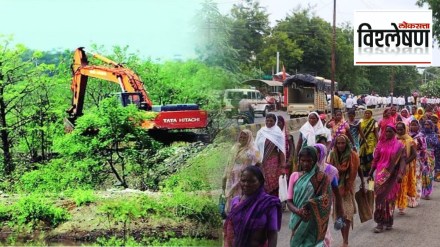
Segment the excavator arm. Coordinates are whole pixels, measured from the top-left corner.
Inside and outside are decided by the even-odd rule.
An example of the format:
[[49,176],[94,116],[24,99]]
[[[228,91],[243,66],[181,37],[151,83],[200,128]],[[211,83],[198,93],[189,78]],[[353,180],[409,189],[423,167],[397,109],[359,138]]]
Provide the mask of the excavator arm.
[[93,56],[109,65],[108,67],[104,66],[96,66],[90,65],[83,47],[81,47],[75,50],[73,64],[71,65],[72,75],[71,91],[73,92],[72,105],[67,111],[69,116],[66,122],[66,131],[70,132],[74,126],[75,120],[83,114],[83,109],[88,77],[96,78],[119,84],[121,88],[122,95],[133,97],[135,100],[139,109],[149,111],[153,110],[159,113],[154,122],[147,121],[142,126],[149,129],[153,128],[162,129],[186,129],[203,128],[207,126],[207,111],[199,110],[197,105],[193,104],[154,106],[148,96],[143,84],[138,75],[124,66],[98,54],[93,54]]

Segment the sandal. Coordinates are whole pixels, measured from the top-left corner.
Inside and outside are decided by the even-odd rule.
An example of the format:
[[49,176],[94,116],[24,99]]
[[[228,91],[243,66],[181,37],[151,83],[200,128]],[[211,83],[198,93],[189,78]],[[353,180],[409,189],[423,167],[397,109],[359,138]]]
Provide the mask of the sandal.
[[392,230],[393,228],[393,226],[386,226],[386,228],[384,229],[388,230]]
[[399,213],[397,214],[401,215],[405,215],[405,212],[403,210],[399,210]]

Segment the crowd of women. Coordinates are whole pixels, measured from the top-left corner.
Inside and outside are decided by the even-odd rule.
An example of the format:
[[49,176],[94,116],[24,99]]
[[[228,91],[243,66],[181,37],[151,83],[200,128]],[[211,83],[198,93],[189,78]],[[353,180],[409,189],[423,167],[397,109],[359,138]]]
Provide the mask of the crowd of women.
[[[355,112],[348,111],[346,120],[342,111],[335,111],[333,118],[327,121],[327,116],[313,112],[309,114],[308,120],[300,129],[296,146],[293,137],[285,128],[285,120],[280,116],[266,114],[266,126],[258,131],[255,140],[250,130],[242,130],[236,143],[233,147],[223,178],[223,191],[226,198],[226,218],[224,224],[224,246],[277,246],[277,234],[281,227],[282,210],[289,210],[291,214],[288,226],[291,230],[290,246],[335,246],[330,233],[329,219],[333,216],[335,229],[340,229],[343,241],[342,246],[348,246],[349,232],[353,225],[358,206],[355,199],[356,177],[360,178],[360,192],[366,192],[366,181],[370,183],[374,189],[374,212],[372,217],[377,224],[373,231],[377,233],[392,229],[395,209],[401,215],[405,214],[407,207],[415,208],[421,203],[421,199],[429,200],[433,189],[432,182],[440,179],[439,109],[421,108],[404,109],[398,112],[394,106],[384,110],[382,119],[375,121],[372,110],[366,110],[362,119],[356,119]],[[279,199],[279,181],[284,175],[288,179],[287,200],[284,205]]]

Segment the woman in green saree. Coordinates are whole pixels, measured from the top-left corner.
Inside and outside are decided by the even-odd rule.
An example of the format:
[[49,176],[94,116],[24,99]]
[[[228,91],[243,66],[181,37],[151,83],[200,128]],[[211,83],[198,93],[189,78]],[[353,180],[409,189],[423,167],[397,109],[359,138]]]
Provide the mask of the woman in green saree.
[[320,171],[317,162],[317,150],[313,147],[309,146],[301,149],[299,153],[299,163],[301,172],[297,175],[295,181],[289,181],[290,192],[294,195],[288,195],[288,198],[294,198],[287,201],[288,208],[292,213],[289,226],[292,231],[290,246],[300,247],[319,246],[323,246],[325,235],[327,230],[331,207],[331,188],[329,179],[326,174]]

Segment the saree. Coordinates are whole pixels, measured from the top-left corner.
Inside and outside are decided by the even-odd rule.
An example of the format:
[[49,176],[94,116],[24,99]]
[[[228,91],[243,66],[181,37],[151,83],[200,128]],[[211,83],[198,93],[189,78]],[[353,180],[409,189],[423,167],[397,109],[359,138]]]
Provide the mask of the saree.
[[[337,169],[333,166],[332,165],[327,163],[326,161],[327,153],[327,149],[325,145],[318,143],[313,146],[319,151],[319,155],[317,163],[320,171],[325,173],[329,178],[332,188],[337,188],[337,186],[333,182],[335,179],[338,180],[339,173]],[[332,243],[333,239],[331,235],[330,227],[328,227],[326,235],[324,241],[324,247],[328,247],[331,246],[331,241]]]
[[[226,220],[224,226],[225,237],[224,246],[231,247],[243,247],[250,246],[250,239],[251,235],[255,230],[278,231],[281,226],[281,215],[282,217],[281,203],[277,197],[271,196],[264,192],[263,186],[261,186],[256,193],[243,201],[239,202],[239,197],[235,197],[231,211]],[[265,246],[265,241],[258,246]],[[272,217],[272,221],[268,220]]]
[[426,156],[426,149],[427,145],[425,136],[419,131],[416,132],[411,132],[410,135],[413,139],[415,143],[416,147],[417,154],[415,171],[416,183],[416,196],[414,200],[409,200],[409,206],[414,207],[418,205],[423,194],[427,194],[427,192],[433,188],[422,187],[422,173],[427,169],[426,167],[428,166]]
[[282,161],[280,157],[280,152],[286,154],[285,145],[285,137],[284,133],[280,130],[276,123],[272,128],[263,127],[257,132],[257,136],[255,140],[256,145],[260,154],[263,154],[261,160],[263,173],[265,178],[265,185],[264,185],[266,192],[274,196],[278,196],[279,178],[285,171],[280,165],[286,161],[284,160]]
[[350,132],[354,142],[357,151],[358,150],[360,149],[359,136],[359,127],[360,121],[358,120],[356,120],[352,122],[348,122],[350,128]]
[[419,121],[421,120],[424,115],[425,112],[423,108],[422,107],[418,107],[420,108],[417,108],[416,114],[414,114],[415,119]]
[[260,156],[259,152],[255,147],[253,141],[253,136],[250,130],[245,129],[240,132],[247,134],[246,135],[247,137],[246,144],[242,146],[238,142],[233,146],[231,150],[231,155],[227,165],[223,176],[226,181],[225,190],[226,204],[225,212],[229,214],[232,199],[236,196],[241,195],[241,187],[239,182],[242,169],[250,165],[254,165],[260,160]]
[[[404,210],[408,205],[408,201],[414,201],[416,196],[416,163],[416,158],[413,161],[406,165],[406,168],[400,184],[400,189],[397,198],[396,205],[399,210]],[[404,145],[406,157],[409,157],[411,153],[411,149],[415,144],[412,138],[408,135],[408,133],[397,137],[400,142]],[[405,123],[399,122],[404,124],[405,129],[405,133],[407,132],[407,127]]]
[[333,147],[335,144],[336,143],[335,138],[341,135],[346,135],[348,129],[349,132],[349,128],[350,128],[348,123],[343,117],[338,123],[334,122],[330,125],[331,129],[332,136],[332,140],[330,148],[334,148]]
[[384,139],[379,141],[379,142],[374,153],[374,159],[371,167],[376,168],[374,191],[376,195],[376,200],[374,216],[374,221],[380,225],[393,226],[393,216],[395,207],[395,203],[399,189],[399,185],[397,181],[397,178],[400,171],[399,162],[404,150],[403,145],[394,137],[393,139],[389,140]]
[[439,147],[440,145],[437,134],[433,130],[435,125],[429,120],[424,121],[430,124],[430,128],[423,128],[423,134],[425,135],[427,148],[426,149],[426,165],[422,171],[422,185],[425,189],[422,194],[423,198],[427,198],[431,195],[433,188],[432,181],[434,177],[435,155],[435,149]]
[[384,139],[385,137],[385,133],[386,127],[390,125],[395,126],[395,124],[394,120],[390,117],[386,118],[382,118],[379,122],[379,131],[380,129],[379,135],[379,139]]
[[334,147],[329,156],[328,162],[337,168],[339,178],[338,182],[339,186],[339,190],[342,197],[342,204],[345,218],[353,223],[353,217],[356,212],[355,202],[354,197],[355,182],[360,164],[359,158],[356,152],[351,150],[350,142],[347,136],[342,135],[346,142],[346,146],[345,150],[341,154],[337,149],[337,147]]
[[[400,113],[397,118],[397,121],[402,122],[407,126],[409,126],[411,121],[415,119],[413,115],[412,117],[409,112],[406,108],[405,108],[401,110]],[[404,112],[406,112],[408,117],[405,117],[401,114]]]
[[329,218],[331,209],[331,191],[328,177],[324,173],[319,171],[319,167],[315,165],[309,172],[303,174],[296,182],[294,188],[294,193],[293,204],[299,208],[305,207],[310,210],[311,217],[307,222],[302,220],[300,216],[292,213],[289,224],[289,228],[292,229],[293,235],[290,242],[290,246],[295,247],[322,246],[327,231]]
[[365,174],[369,172],[371,168],[371,163],[373,159],[373,154],[378,141],[376,137],[374,132],[377,127],[377,121],[372,117],[368,118],[370,119],[363,118],[360,123],[360,127],[364,135],[365,139],[362,139],[360,143],[359,158],[360,156],[360,165],[364,173]]
[[[327,140],[331,140],[331,134],[330,137],[327,131],[327,130],[323,125],[321,121],[319,121],[313,126],[307,121],[299,130],[301,135],[300,135],[303,140],[303,142],[302,147],[315,145],[317,140],[317,137],[322,136],[326,138]],[[314,112],[312,112],[307,116],[310,117],[311,115],[315,115],[318,119],[319,120],[320,119],[318,113]]]

